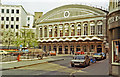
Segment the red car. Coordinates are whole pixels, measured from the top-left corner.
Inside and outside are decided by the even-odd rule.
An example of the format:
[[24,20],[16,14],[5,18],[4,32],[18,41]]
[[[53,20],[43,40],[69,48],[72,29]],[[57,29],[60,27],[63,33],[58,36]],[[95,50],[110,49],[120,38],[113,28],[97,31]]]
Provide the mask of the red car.
[[81,51],[77,51],[76,50],[75,55],[77,55],[81,54]]
[[54,51],[50,51],[49,55],[50,54],[52,57],[53,55],[56,56],[56,52]]

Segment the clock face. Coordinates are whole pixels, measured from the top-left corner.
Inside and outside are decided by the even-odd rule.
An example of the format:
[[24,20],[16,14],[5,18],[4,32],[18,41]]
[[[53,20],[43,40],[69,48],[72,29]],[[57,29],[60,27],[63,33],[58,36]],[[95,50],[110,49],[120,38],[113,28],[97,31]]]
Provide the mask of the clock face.
[[70,14],[69,11],[65,11],[64,13],[64,17],[69,17]]

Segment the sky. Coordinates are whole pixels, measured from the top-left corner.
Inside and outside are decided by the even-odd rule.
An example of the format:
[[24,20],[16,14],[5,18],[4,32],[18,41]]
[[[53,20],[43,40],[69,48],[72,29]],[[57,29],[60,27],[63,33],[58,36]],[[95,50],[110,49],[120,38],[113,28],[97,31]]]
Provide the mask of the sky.
[[62,5],[75,4],[79,4],[92,6],[100,8],[102,7],[104,9],[108,9],[109,4],[109,0],[1,0],[2,4],[13,5],[22,5],[25,9],[26,11],[32,14],[34,14],[34,12],[43,12],[44,14],[49,11],[57,7],[64,6]]

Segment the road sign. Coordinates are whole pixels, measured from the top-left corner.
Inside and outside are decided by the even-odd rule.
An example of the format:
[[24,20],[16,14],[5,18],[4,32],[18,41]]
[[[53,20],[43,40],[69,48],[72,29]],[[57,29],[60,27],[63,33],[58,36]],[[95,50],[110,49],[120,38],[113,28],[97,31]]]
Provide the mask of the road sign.
[[22,47],[22,45],[19,46]]

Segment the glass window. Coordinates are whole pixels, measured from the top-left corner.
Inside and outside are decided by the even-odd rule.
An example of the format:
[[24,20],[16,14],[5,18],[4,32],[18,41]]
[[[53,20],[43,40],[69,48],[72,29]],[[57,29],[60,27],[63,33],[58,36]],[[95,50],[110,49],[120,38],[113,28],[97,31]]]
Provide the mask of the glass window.
[[44,35],[45,33],[44,37],[47,37],[47,27],[45,27],[44,30]]
[[19,10],[16,10],[16,13],[19,14]]
[[12,30],[14,27],[14,25],[11,25]]
[[88,25],[86,24],[84,24],[84,35],[88,35]]
[[11,13],[14,13],[14,9],[13,10],[12,8]]
[[42,37],[42,28],[40,28],[40,37]]
[[95,33],[95,26],[91,26],[91,35],[94,35]]
[[6,21],[9,21],[9,17],[6,17]]
[[54,36],[55,37],[57,37],[57,26],[55,26],[54,33],[55,31]]
[[113,56],[113,62],[118,63],[120,63],[120,39],[118,40],[113,41],[113,52],[112,50],[113,54],[112,52]]
[[16,17],[16,21],[19,21],[19,17]]
[[1,20],[4,21],[4,17],[1,17]]
[[52,37],[52,26],[49,26],[49,37]]
[[4,13],[4,9],[1,9],[1,12]]
[[30,24],[27,25],[30,26]]
[[90,52],[94,52],[95,50],[95,45],[91,45],[90,48]]
[[102,25],[98,25],[98,34],[102,34]]
[[6,9],[6,13],[9,13],[9,9]]
[[9,25],[6,25],[6,28],[9,28]]
[[11,17],[11,21],[14,21],[14,17]]
[[30,17],[28,17],[28,20],[30,20]]
[[19,25],[16,25],[16,29],[20,28],[19,27]]
[[75,29],[73,24],[71,27],[71,36],[75,36]]

